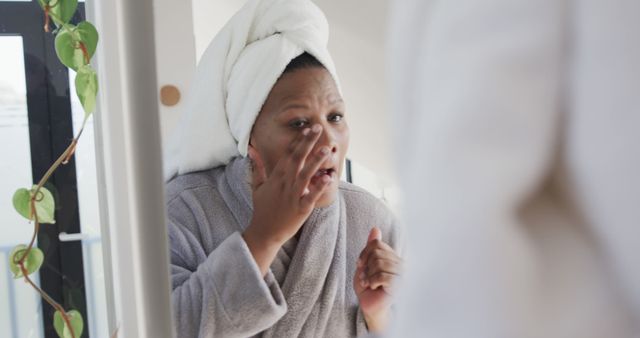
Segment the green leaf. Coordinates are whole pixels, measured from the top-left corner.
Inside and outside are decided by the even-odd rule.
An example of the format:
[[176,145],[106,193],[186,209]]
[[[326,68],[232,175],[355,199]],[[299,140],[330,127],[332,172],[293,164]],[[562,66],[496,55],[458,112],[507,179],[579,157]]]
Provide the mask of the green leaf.
[[[55,223],[55,201],[53,196],[51,192],[45,188],[41,186],[38,196],[36,196],[36,203],[35,207],[37,216],[40,223],[47,223],[51,224]],[[32,193],[35,192],[36,186],[32,187]]]
[[[38,217],[38,221],[41,223],[47,223],[51,224],[55,223],[55,201],[53,196],[50,191],[43,187],[42,187],[39,192],[35,202],[35,210]],[[24,189],[19,189],[14,193],[13,200],[14,207],[18,213],[29,220],[33,220],[34,218],[31,212],[30,201],[37,186],[34,185],[31,190]]]
[[[96,28],[90,23],[83,20],[77,27],[67,23],[56,36],[55,43],[56,52],[61,62],[66,66],[76,71],[82,66],[88,64],[91,58],[94,54],[96,50],[99,37]],[[86,48],[87,58],[85,58],[82,47]]]
[[14,207],[18,213],[29,220],[32,220],[33,218],[31,214],[30,205],[31,194],[29,190],[24,188],[21,188],[16,191],[13,196],[13,203]]
[[73,33],[74,26],[68,25],[69,29],[62,30],[56,35],[55,42],[55,48],[57,56],[64,65],[76,71],[80,67],[85,64],[84,56],[82,50],[77,47],[79,40],[74,32]]
[[54,315],[54,326],[55,330],[59,337],[64,338],[71,338],[75,335],[75,338],[79,338],[82,334],[83,329],[84,325],[82,315],[76,310],[72,310],[67,313],[73,332],[73,336],[62,315],[59,311],[56,311]]
[[69,22],[73,16],[77,8],[77,0],[50,0],[49,3],[50,5],[54,5],[50,10],[55,23],[59,26],[65,24]]
[[57,188],[49,181],[42,186],[45,188],[49,190],[53,196],[54,198],[55,210],[61,210],[62,206],[60,201],[60,197]]
[[77,0],[37,0],[40,6],[44,11],[47,4],[50,6],[50,16],[58,27],[69,22],[75,12],[77,8]]
[[96,50],[99,37],[98,33],[95,27],[91,23],[84,21],[77,25],[75,30],[79,37],[80,42],[84,43],[88,53],[90,59],[94,54]]
[[95,108],[98,86],[97,73],[89,66],[83,66],[77,72],[75,80],[76,92],[85,111],[85,116],[89,116],[93,112]]
[[[24,266],[27,271],[29,275],[38,270],[42,264],[44,259],[44,254],[40,249],[36,247],[32,247],[30,250],[28,255],[24,262]],[[11,252],[9,256],[9,267],[15,278],[19,278],[23,276],[22,270],[17,262],[21,259],[24,254],[26,250],[27,246],[22,243],[14,248]]]

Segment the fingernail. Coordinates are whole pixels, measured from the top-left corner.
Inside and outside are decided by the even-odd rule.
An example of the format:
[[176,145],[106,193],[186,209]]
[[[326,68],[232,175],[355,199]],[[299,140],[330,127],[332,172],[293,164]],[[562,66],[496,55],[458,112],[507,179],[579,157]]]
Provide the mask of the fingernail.
[[366,287],[367,284],[365,280],[361,280],[360,282],[361,286]]
[[309,128],[305,128],[302,132],[303,135],[306,136],[310,133],[310,129]]
[[364,281],[365,277],[366,277],[363,271],[359,276],[360,280]]
[[322,129],[320,125],[318,124],[314,125],[313,124],[312,131],[315,133],[319,133],[321,130]]

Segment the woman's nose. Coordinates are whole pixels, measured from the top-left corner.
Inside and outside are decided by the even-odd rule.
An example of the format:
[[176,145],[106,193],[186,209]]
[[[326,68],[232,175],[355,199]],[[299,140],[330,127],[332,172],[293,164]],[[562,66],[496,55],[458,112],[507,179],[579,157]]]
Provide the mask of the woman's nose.
[[319,148],[323,146],[327,146],[330,149],[331,153],[336,153],[338,149],[337,150],[338,145],[335,136],[332,131],[325,126],[323,129],[322,133],[317,143],[318,147]]

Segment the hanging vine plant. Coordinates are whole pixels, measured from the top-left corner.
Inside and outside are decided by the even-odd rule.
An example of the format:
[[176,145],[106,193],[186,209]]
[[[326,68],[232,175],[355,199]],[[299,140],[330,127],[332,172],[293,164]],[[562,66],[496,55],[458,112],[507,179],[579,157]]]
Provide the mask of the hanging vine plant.
[[44,31],[49,32],[52,20],[56,28],[52,33],[55,37],[55,51],[62,64],[76,72],[75,80],[76,92],[85,113],[83,123],[77,134],[66,149],[51,166],[37,184],[29,188],[18,189],[13,196],[13,205],[17,212],[34,225],[33,234],[28,245],[22,244],[16,246],[9,255],[9,267],[15,279],[21,278],[40,294],[42,298],[56,310],[52,319],[56,333],[62,338],[79,338],[82,334],[84,327],[84,320],[80,312],[75,309],[65,309],[34,283],[29,276],[38,271],[44,261],[44,253],[34,245],[40,226],[55,223],[55,200],[51,192],[44,186],[58,167],[67,163],[74,154],[76,146],[88,119],[91,115],[95,108],[98,86],[97,74],[90,64],[91,59],[95,53],[99,37],[98,33],[94,25],[86,21],[73,25],[70,21],[77,9],[77,0],[37,0],[44,12]]

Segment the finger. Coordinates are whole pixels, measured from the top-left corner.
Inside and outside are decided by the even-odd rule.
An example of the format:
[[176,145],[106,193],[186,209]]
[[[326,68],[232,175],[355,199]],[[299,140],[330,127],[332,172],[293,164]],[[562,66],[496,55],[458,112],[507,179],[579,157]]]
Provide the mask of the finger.
[[401,262],[401,258],[397,254],[394,249],[387,244],[383,242],[375,242],[375,248],[370,251],[368,256],[362,262],[367,262],[373,259],[378,258],[384,258],[389,259],[395,261]]
[[370,259],[366,266],[365,270],[364,268],[365,276],[368,278],[380,272],[390,273],[396,275],[400,274],[400,263],[392,258],[375,257],[377,258]]
[[396,277],[396,275],[384,272],[380,272],[368,278],[367,280],[370,288],[374,290],[380,287],[382,287],[386,289],[390,289],[394,280]]
[[378,243],[377,238],[373,240],[368,242],[359,255],[358,261],[357,264],[358,266],[362,266],[367,262],[367,258],[369,257],[370,252],[378,247]]
[[370,271],[376,268],[378,264],[384,264],[381,262],[378,260],[384,260],[384,262],[388,262],[391,264],[395,264],[392,270],[388,271],[399,274],[399,270],[402,265],[402,259],[397,256],[394,251],[379,248],[375,248],[377,249],[372,250],[367,258],[366,257],[363,264],[365,267],[365,271],[369,274],[371,274]]
[[401,260],[396,257],[394,253],[378,247],[377,247],[369,251],[368,255],[362,260],[362,266],[365,267],[365,272],[369,267],[369,266],[373,267],[377,259],[385,259],[396,263],[397,264],[401,264]]
[[297,177],[305,162],[307,157],[314,147],[318,140],[322,132],[322,126],[318,124],[314,124],[308,133],[306,131],[306,135],[302,135],[302,139],[296,144],[291,152],[289,157],[288,168],[289,174],[293,175],[290,177]]
[[366,272],[365,271],[366,266],[362,266],[357,268],[354,277],[355,281],[354,281],[357,285],[357,289],[366,289],[369,285]]
[[370,258],[372,252],[378,249],[385,251],[390,252],[396,260],[400,260],[400,257],[396,254],[394,249],[387,244],[382,241],[378,239],[374,239],[368,243],[361,253],[359,257],[358,264],[365,264]]
[[307,137],[308,137],[311,132],[311,128],[304,128],[293,140],[287,147],[287,154],[293,154],[297,148],[300,143]]
[[396,256],[392,253],[382,250],[376,248],[369,257],[369,259],[364,261],[363,266],[366,276],[369,276],[377,272],[387,272],[396,274],[400,274],[403,263],[401,259]]
[[361,252],[358,261],[358,265],[361,265],[365,263],[371,250],[375,249],[377,247],[385,247],[381,245],[386,243],[382,243],[381,233],[380,229],[374,226],[370,231],[368,236],[367,243],[365,247]]
[[317,151],[307,157],[304,164],[303,169],[301,170],[295,185],[296,192],[300,193],[302,195],[306,188],[308,190],[308,186],[312,178],[320,168],[329,155],[329,147],[323,146]]
[[357,267],[354,273],[354,287],[356,288],[356,292],[357,292],[361,289],[362,289],[366,288],[366,284],[365,279],[366,279],[366,275],[364,272],[364,267]]
[[273,175],[282,177],[287,175],[287,172],[290,161],[289,156],[293,154],[297,148],[300,143],[307,137],[311,134],[311,128],[306,128],[296,135],[296,137],[288,144],[286,151],[286,156],[282,156],[276,163],[273,169],[272,174]]
[[308,187],[309,193],[303,196],[300,200],[300,205],[304,208],[310,208],[314,207],[316,203],[325,191],[330,184],[331,180],[328,176],[324,175],[319,179],[314,182],[310,183]]
[[262,160],[258,152],[253,146],[249,145],[248,148],[248,152],[249,156],[252,161],[253,165],[252,172],[252,189],[255,190],[265,182],[267,177],[265,168]]
[[381,232],[379,228],[374,226],[371,230],[368,237],[367,243],[372,241],[376,239],[382,241],[382,236]]

